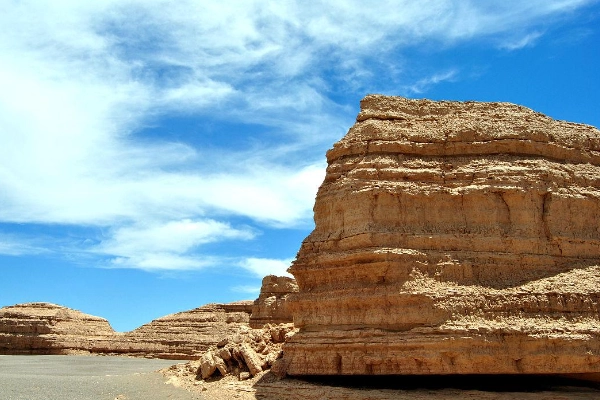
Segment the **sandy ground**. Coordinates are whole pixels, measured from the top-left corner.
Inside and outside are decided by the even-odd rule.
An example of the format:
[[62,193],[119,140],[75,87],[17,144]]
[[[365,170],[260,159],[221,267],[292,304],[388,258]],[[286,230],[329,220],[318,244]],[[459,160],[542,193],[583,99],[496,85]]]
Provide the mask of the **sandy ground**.
[[212,379],[208,381],[196,380],[193,374],[186,373],[184,363],[162,371],[165,375],[169,383],[194,393],[200,393],[204,398],[212,400],[227,400],[231,399],[248,400],[266,399],[271,400],[302,400],[306,399],[323,400],[327,399],[346,400],[462,400],[466,399],[503,400],[515,399],[534,400],[577,400],[600,399],[600,388],[597,384],[553,377],[503,376],[488,378],[480,376],[448,377],[352,377],[343,378],[278,379],[269,372],[265,372],[249,380],[241,381],[231,376]]
[[157,370],[173,364],[173,360],[157,360],[116,357],[84,356],[0,356],[0,400],[145,400],[160,399],[181,400],[204,399],[199,393],[193,393],[165,383],[165,378]]
[[[240,381],[235,377],[220,377],[204,382],[196,379],[194,374],[190,374],[183,363],[171,368],[173,361],[116,357],[80,356],[0,356],[0,400],[192,400],[246,400],[267,399],[272,400],[299,399],[392,400],[444,400],[473,399],[496,400],[520,399],[531,400],[569,400],[600,399],[600,388],[592,384],[555,378],[502,376],[491,379],[471,376],[462,378],[438,377],[416,378],[383,377],[367,378],[276,379],[271,373],[265,372],[249,380]],[[155,372],[163,367],[163,373]]]

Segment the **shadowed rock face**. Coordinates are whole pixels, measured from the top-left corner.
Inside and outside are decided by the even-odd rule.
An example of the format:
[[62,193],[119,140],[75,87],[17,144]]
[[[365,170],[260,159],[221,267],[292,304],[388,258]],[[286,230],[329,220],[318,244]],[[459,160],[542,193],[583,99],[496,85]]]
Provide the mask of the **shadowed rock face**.
[[298,286],[293,278],[281,276],[270,275],[263,278],[262,285],[258,299],[254,301],[252,312],[250,319],[250,327],[255,328],[260,328],[267,324],[280,324],[293,322],[293,318],[287,307],[287,299],[289,295],[298,291]]
[[508,103],[440,102],[371,95],[362,100],[357,122],[327,154],[328,169],[314,206],[315,229],[305,240],[290,270],[301,289],[289,306],[299,331],[284,348],[287,373],[293,375],[344,374],[429,374],[572,373],[600,372],[600,131],[594,127],[554,120],[526,108]]

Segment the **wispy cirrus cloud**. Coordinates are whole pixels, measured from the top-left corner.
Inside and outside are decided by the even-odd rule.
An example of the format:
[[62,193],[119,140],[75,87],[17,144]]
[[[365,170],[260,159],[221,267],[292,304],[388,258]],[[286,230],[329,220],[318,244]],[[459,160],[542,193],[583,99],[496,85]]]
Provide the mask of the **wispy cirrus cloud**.
[[[360,1],[315,2],[310,8],[299,2],[247,2],[145,1],[140,0],[91,2],[68,0],[57,2],[22,1],[6,3],[0,16],[0,153],[0,223],[97,226],[107,233],[93,246],[80,246],[80,252],[108,259],[116,266],[157,270],[201,268],[218,263],[223,257],[203,252],[209,241],[253,240],[259,230],[310,226],[313,198],[324,174],[323,151],[345,132],[356,111],[335,93],[359,93],[382,81],[404,89],[407,94],[422,93],[438,83],[460,78],[460,66],[422,75],[411,72],[411,61],[402,57],[403,48],[431,41],[445,47],[477,39],[511,50],[533,45],[542,37],[545,27],[592,2],[583,0],[474,2],[426,1],[384,1],[366,9]],[[151,127],[193,115],[199,125],[215,124],[218,136],[243,138],[237,141],[223,139],[210,146],[199,144],[193,135],[204,135],[203,131],[155,138],[148,133]],[[236,265],[260,275],[274,270],[283,274],[287,260],[236,255]],[[37,250],[14,238],[3,245],[5,253],[26,254]],[[237,128],[217,128],[222,122],[235,123]],[[379,67],[376,72],[369,69],[371,61]],[[233,218],[245,218],[243,225]]]
[[516,38],[511,41],[505,41],[501,43],[500,48],[505,49],[510,51],[517,50],[527,47],[533,46],[537,41],[544,33],[535,31],[534,32],[528,33],[521,37]]

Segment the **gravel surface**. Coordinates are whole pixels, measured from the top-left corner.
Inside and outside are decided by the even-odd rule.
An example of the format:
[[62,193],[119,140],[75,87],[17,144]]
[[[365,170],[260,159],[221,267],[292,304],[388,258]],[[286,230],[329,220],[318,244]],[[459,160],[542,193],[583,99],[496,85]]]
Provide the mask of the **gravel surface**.
[[144,359],[116,357],[80,356],[0,356],[0,400],[150,400],[159,399],[180,400],[203,399],[199,393],[192,393],[165,383],[165,379],[157,370],[174,364],[178,361],[170,360]]

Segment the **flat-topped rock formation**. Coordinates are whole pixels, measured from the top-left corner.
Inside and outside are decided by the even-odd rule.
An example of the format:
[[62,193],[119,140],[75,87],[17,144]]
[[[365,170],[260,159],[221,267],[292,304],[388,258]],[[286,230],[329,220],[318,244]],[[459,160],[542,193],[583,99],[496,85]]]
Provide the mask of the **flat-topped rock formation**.
[[0,354],[69,354],[88,351],[98,343],[104,342],[115,334],[112,328],[106,319],[86,314],[76,310],[49,303],[27,303],[0,308]]
[[290,270],[301,289],[288,305],[300,330],[284,347],[288,375],[344,374],[511,374],[600,373],[600,132],[595,127],[554,120],[524,107],[506,103],[439,102],[372,95],[363,99],[356,124],[327,154],[328,169],[314,206],[315,229],[304,241]]
[[290,294],[298,292],[298,286],[293,278],[282,276],[269,275],[263,278],[259,297],[254,302],[250,319],[250,326],[253,328],[261,328],[267,324],[276,324],[289,323],[293,322],[293,318],[287,306],[287,299]]
[[249,321],[254,301],[241,301],[227,304],[210,304],[191,310],[164,316],[125,334],[114,346],[115,352],[124,353],[132,355],[145,355],[159,358],[186,359],[198,358],[211,346],[216,345],[218,341],[230,334],[237,332],[240,327],[249,325]]
[[0,354],[111,354],[172,359],[192,359],[198,357],[224,337],[239,330],[242,326],[248,326],[253,301],[243,301],[225,304],[209,304],[192,310],[164,316],[130,332],[117,333],[111,328],[107,320],[64,307],[47,303],[30,303],[0,308]]

